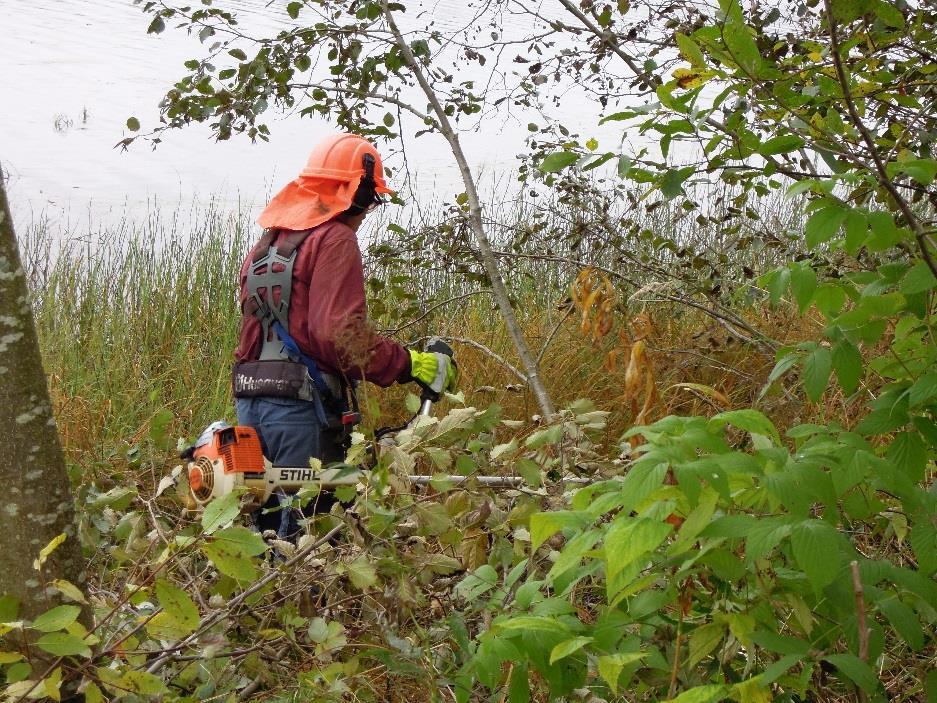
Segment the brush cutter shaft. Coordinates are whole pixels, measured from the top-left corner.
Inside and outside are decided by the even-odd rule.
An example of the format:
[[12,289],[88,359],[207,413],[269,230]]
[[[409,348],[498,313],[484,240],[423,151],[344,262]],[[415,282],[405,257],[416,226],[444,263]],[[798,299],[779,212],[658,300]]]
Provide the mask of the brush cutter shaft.
[[[417,485],[425,485],[435,480],[443,481],[459,485],[473,480],[485,488],[500,488],[507,489],[523,487],[525,480],[522,476],[472,476],[450,475],[409,475],[408,480]],[[571,477],[562,479],[562,483],[585,484],[592,482],[589,478]]]

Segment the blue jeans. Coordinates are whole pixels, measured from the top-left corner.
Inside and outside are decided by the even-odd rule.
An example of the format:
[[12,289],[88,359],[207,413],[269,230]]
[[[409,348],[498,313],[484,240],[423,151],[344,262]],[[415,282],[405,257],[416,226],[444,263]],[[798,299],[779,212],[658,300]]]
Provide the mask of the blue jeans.
[[[260,397],[235,399],[238,423],[252,427],[257,431],[264,454],[275,467],[308,467],[310,458],[320,459],[323,464],[342,461],[344,457],[342,428],[329,428],[322,420],[315,402],[287,398]],[[255,523],[261,531],[274,529],[282,540],[294,538],[300,530],[298,520],[305,515],[296,510],[279,510],[279,498],[275,493],[254,516]],[[328,512],[335,500],[332,492],[323,492],[312,501],[313,512]]]

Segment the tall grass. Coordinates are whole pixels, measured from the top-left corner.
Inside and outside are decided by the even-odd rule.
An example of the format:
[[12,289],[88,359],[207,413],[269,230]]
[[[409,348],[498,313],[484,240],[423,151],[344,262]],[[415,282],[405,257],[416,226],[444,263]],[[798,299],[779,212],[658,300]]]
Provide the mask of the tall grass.
[[216,417],[229,415],[229,366],[237,335],[236,297],[240,264],[252,234],[239,214],[222,212],[211,206],[201,211],[174,214],[167,220],[157,211],[141,223],[124,222],[112,230],[100,232],[80,241],[56,242],[47,227],[30,227],[22,241],[26,262],[49,261],[42,269],[30,265],[36,318],[63,442],[70,456],[89,468],[121,464],[125,452],[145,437],[151,419],[167,407],[182,426],[197,427]]
[[[83,471],[101,478],[123,471],[133,460],[135,447],[146,441],[152,421],[167,409],[172,413],[171,435],[191,437],[211,420],[233,417],[228,378],[239,325],[237,293],[240,264],[259,231],[240,214],[209,206],[186,213],[154,211],[141,222],[127,221],[79,240],[63,241],[42,221],[27,229],[21,241],[34,295],[36,317],[59,425],[69,459]],[[660,396],[658,413],[712,411],[712,398],[673,385],[690,382],[712,387],[734,405],[754,402],[774,361],[762,350],[730,343],[716,350],[693,335],[711,326],[712,320],[672,302],[650,304],[626,300],[630,290],[622,288],[615,332],[595,342],[580,332],[580,316],[565,301],[581,260],[621,269],[640,282],[653,279],[653,269],[634,271],[608,256],[608,243],[597,237],[572,248],[561,234],[570,226],[567,216],[535,217],[528,203],[516,202],[494,212],[497,247],[531,255],[523,258],[504,257],[506,275],[521,322],[536,354],[547,343],[541,371],[558,406],[584,396],[615,412],[612,428],[622,430],[633,419],[621,403],[626,364],[608,365],[608,355],[616,346],[627,357],[629,315],[648,307],[657,321],[651,343]],[[371,223],[371,243],[384,243],[385,255],[368,257],[370,277],[384,284],[372,289],[376,325],[392,330],[405,343],[436,333],[477,343],[455,343],[468,402],[475,405],[502,404],[508,417],[528,417],[535,409],[517,386],[519,379],[496,358],[518,365],[509,339],[488,294],[468,295],[487,288],[466,248],[441,246],[419,233],[389,238]],[[382,393],[367,392],[371,427],[404,417],[402,396],[411,389],[398,387]],[[784,328],[776,314],[757,306],[739,312],[776,330]],[[660,253],[652,242],[638,238],[631,253],[660,265]],[[547,224],[522,247],[516,246],[516,232],[537,220]],[[646,224],[668,232],[672,224],[662,220]],[[774,410],[791,413],[789,398]],[[437,302],[464,296],[424,314]],[[168,461],[169,451],[149,453]]]

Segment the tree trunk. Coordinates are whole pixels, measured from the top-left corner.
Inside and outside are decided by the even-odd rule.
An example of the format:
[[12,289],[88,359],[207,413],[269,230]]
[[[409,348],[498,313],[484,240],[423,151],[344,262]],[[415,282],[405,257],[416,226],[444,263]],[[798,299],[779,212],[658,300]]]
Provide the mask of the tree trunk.
[[[0,595],[13,596],[19,603],[19,618],[30,618],[56,604],[55,591],[48,586],[54,579],[65,579],[82,588],[84,579],[83,562],[78,541],[73,503],[62,450],[51,408],[27,287],[1,173],[0,174],[0,483],[3,489],[0,512],[4,529],[0,538]],[[33,564],[42,549],[61,533],[67,538],[37,570]]]

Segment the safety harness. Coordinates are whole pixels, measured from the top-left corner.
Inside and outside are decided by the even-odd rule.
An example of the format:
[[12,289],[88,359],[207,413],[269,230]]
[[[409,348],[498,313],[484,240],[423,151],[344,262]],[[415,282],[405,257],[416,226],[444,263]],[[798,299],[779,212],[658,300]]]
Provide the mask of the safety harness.
[[[235,369],[235,394],[244,396],[261,395],[281,395],[270,382],[270,376],[291,376],[291,381],[283,383],[282,395],[322,402],[320,414],[339,415],[346,427],[361,420],[354,388],[339,377],[323,372],[314,359],[303,353],[289,331],[289,314],[294,265],[298,248],[311,234],[313,230],[287,231],[268,229],[263,235],[256,246],[247,270],[246,283],[247,295],[242,314],[255,316],[261,328],[261,348],[257,362],[242,362],[240,372]],[[295,364],[302,364],[313,387],[298,387],[294,380]],[[251,389],[247,376],[253,376],[257,392]],[[349,412],[348,395],[349,389],[353,410]]]

